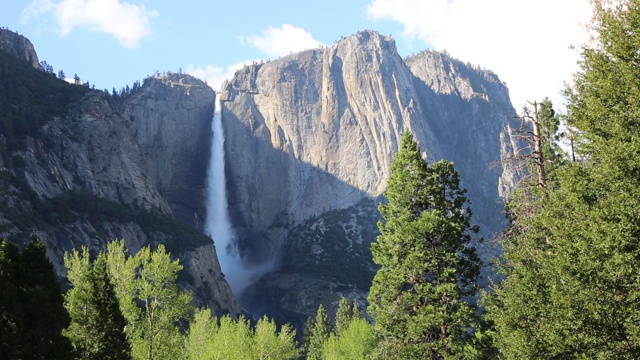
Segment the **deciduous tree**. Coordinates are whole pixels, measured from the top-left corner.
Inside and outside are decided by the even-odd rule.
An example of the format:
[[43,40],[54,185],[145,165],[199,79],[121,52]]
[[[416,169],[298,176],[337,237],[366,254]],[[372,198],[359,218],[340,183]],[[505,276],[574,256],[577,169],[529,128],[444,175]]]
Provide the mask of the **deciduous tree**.
[[178,291],[176,283],[177,274],[183,268],[177,260],[172,260],[162,244],[154,252],[148,246],[142,249],[134,256],[129,256],[122,241],[114,241],[107,246],[107,262],[109,271],[122,312],[128,324],[126,333],[131,343],[134,359],[174,359],[180,357],[183,341],[181,330],[193,314],[190,293]]

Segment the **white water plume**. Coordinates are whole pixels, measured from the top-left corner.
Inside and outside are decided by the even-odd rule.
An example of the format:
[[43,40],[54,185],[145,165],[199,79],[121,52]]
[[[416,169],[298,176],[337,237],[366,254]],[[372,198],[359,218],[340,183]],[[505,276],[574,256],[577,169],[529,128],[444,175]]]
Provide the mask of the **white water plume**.
[[207,213],[204,230],[206,234],[211,236],[215,244],[218,258],[222,271],[233,292],[237,297],[255,279],[266,272],[270,266],[247,267],[239,253],[236,236],[232,228],[228,213],[228,206],[226,193],[225,158],[224,144],[225,140],[222,124],[222,113],[220,93],[217,93],[215,99],[214,115],[212,121],[212,136],[210,160],[207,173]]

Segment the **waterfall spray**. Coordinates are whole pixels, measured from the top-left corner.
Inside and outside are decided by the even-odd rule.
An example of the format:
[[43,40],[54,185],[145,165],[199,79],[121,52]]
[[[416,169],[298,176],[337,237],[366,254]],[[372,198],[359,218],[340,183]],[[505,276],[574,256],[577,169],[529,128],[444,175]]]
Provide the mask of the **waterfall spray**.
[[213,238],[221,268],[233,292],[237,295],[247,286],[246,276],[238,248],[236,238],[229,219],[227,205],[225,170],[224,135],[222,124],[220,93],[215,96],[215,105],[212,123],[212,132],[211,153],[207,176],[207,213],[205,225],[205,232]]

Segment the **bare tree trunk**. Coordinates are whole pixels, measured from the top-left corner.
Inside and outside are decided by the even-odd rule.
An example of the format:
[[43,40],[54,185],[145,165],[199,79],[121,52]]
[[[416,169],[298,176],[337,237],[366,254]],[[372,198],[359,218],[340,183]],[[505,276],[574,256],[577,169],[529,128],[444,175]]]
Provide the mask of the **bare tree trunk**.
[[542,149],[542,138],[540,130],[540,126],[538,118],[538,104],[535,100],[532,104],[533,106],[533,115],[532,119],[533,125],[533,140],[534,150],[533,154],[535,161],[537,171],[538,179],[538,186],[542,188],[546,187],[545,167],[543,154]]

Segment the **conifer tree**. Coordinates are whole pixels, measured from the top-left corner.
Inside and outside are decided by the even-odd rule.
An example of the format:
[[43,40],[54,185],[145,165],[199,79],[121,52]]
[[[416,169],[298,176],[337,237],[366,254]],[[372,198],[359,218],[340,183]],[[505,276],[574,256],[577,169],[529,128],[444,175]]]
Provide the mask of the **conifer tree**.
[[20,254],[16,246],[4,240],[0,240],[0,282],[3,286],[0,292],[0,338],[0,351],[3,358],[30,359],[68,359],[72,357],[71,344],[67,338],[62,335],[62,330],[69,324],[69,317],[63,305],[64,300],[52,265],[46,255],[46,247],[34,236]]
[[399,150],[392,163],[391,172],[384,195],[388,202],[378,207],[384,220],[378,223],[381,233],[372,247],[374,262],[381,267],[374,278],[369,297],[370,306],[368,312],[376,321],[376,329],[382,338],[381,355],[391,358],[441,359],[459,357],[471,343],[471,331],[477,324],[476,307],[467,301],[476,294],[480,263],[475,249],[471,244],[471,235],[479,230],[470,224],[471,212],[467,204],[466,191],[460,187],[460,179],[451,162],[439,161],[429,167],[421,156],[419,148],[411,133],[407,132],[403,135]]
[[307,355],[309,351],[309,347],[315,325],[315,317],[311,316],[309,316],[306,321],[305,324],[302,338],[301,343],[301,352],[306,355]]
[[355,319],[360,317],[359,309],[356,301],[354,301],[352,305],[347,299],[343,297],[339,302],[338,309],[336,314],[335,325],[335,334],[338,336],[346,329],[351,321]]
[[331,333],[331,325],[327,313],[322,304],[318,308],[314,323],[313,330],[312,330],[307,349],[307,359],[314,360],[322,360],[322,349],[324,342],[328,340]]
[[68,278],[73,287],[67,292],[65,305],[71,317],[71,323],[64,333],[72,341],[77,359],[131,359],[131,349],[124,332],[126,322],[120,310],[113,286],[109,278],[106,263],[106,256],[102,253],[91,265],[88,249],[84,246],[81,253],[75,250],[65,256],[65,265],[68,269]]
[[582,48],[581,71],[575,76],[575,84],[568,92],[568,123],[577,129],[580,154],[585,161],[568,164],[558,171],[558,185],[537,201],[532,215],[518,217],[520,231],[511,235],[504,244],[505,260],[502,269],[507,278],[495,290],[496,297],[489,301],[490,317],[496,324],[495,342],[502,356],[508,359],[586,358],[591,359],[640,359],[640,256],[640,166],[640,62],[640,0],[624,0],[606,5],[596,0],[592,26],[597,35],[592,42]]

